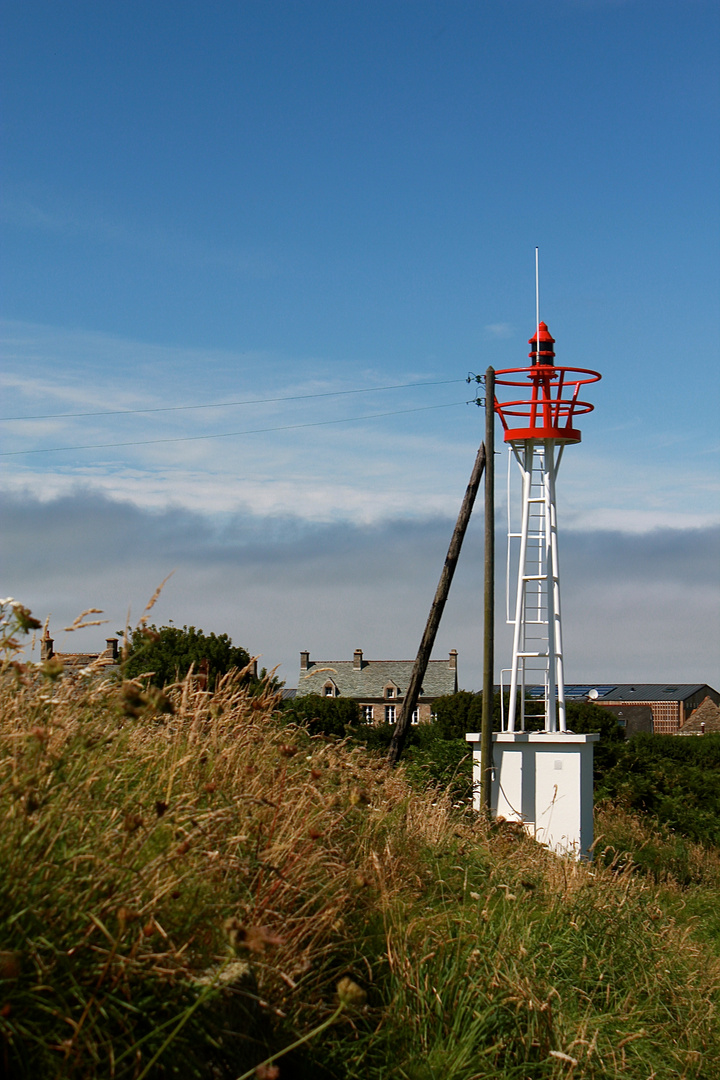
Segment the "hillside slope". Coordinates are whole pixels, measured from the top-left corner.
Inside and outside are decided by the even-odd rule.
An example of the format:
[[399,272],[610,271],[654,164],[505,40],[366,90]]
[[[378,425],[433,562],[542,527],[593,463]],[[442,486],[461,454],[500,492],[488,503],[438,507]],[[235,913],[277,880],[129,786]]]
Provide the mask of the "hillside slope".
[[[271,690],[255,695],[228,677],[213,696],[185,682],[161,695],[136,683],[112,684],[89,675],[73,681],[60,671],[7,666],[2,677],[0,883],[0,1030],[2,1065],[9,1078],[310,1077],[469,1080],[476,1077],[713,1078],[720,1069],[720,966],[716,949],[683,912],[683,889],[669,874],[658,884],[635,872],[629,860],[587,866],[551,856],[512,827],[490,827],[434,789],[414,791],[401,768],[388,772],[382,756],[284,724]],[[716,857],[699,853],[698,887],[716,888],[720,877]]]

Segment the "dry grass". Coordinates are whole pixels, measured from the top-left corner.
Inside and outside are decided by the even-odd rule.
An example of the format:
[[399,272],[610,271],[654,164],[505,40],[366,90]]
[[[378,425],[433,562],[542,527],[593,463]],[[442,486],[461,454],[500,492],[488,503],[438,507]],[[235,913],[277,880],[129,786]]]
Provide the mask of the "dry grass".
[[[441,791],[413,792],[402,773],[362,749],[284,725],[271,689],[253,697],[236,677],[227,677],[212,696],[188,679],[158,696],[134,684],[5,666],[0,735],[1,814],[0,1023],[4,1072],[12,1077],[237,1077],[295,1041],[301,1048],[265,1069],[266,1075],[424,1080],[472,1080],[479,1077],[712,1078],[720,1067],[716,1013],[720,980],[717,956],[680,914],[682,889],[668,878],[660,886],[634,871],[629,858],[589,866],[554,857],[511,828],[489,828],[470,813],[458,813]],[[344,986],[344,1009],[338,1012],[337,984]]]

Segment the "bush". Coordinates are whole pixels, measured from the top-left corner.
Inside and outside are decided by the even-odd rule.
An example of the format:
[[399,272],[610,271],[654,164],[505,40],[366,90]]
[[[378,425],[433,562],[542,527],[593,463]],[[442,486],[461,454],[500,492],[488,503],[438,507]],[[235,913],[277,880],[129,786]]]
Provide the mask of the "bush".
[[720,844],[720,735],[711,734],[696,738],[661,735],[637,734],[626,742],[615,745],[604,769],[599,770],[596,785],[596,800],[608,799],[650,816],[684,836],[703,842]]
[[353,729],[360,724],[360,708],[355,700],[344,697],[327,697],[315,694],[309,694],[287,701],[284,706],[284,716],[287,722],[305,726],[311,734],[333,735],[343,737],[348,733],[348,729]]
[[[161,689],[167,685],[183,680],[192,666],[196,676],[200,673],[203,662],[207,662],[208,678],[207,689],[214,689],[219,679],[233,669],[245,669],[250,662],[250,656],[244,648],[234,646],[228,634],[207,634],[193,626],[180,628],[172,626],[158,627],[151,625],[135,630],[129,637],[127,656],[123,666],[126,677],[135,678],[146,673],[151,673],[150,680],[153,685]],[[248,671],[245,681],[249,683],[253,679]]]

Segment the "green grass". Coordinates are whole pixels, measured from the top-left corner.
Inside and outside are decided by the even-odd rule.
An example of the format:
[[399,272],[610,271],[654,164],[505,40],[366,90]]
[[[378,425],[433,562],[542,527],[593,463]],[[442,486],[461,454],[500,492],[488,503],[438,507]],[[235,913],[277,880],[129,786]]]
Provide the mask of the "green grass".
[[32,668],[5,668],[1,682],[0,782],[0,1072],[12,1080],[43,1078],[235,1078],[246,1075],[349,1080],[452,1080],[548,1078],[710,1080],[720,1071],[720,951],[716,917],[720,867],[717,849],[657,828],[630,809],[608,803],[599,809],[597,857],[593,866],[555,857],[511,826],[489,826],[446,791],[428,784],[420,756],[391,773],[381,752],[286,725],[272,691],[259,695],[229,679],[211,696],[189,681],[168,692],[174,713],[158,714],[144,692],[61,675],[50,682]]

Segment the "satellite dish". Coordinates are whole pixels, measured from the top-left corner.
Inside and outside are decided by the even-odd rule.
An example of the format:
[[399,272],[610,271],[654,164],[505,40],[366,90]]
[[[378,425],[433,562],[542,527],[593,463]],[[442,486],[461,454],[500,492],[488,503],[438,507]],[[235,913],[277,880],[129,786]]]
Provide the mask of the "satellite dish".
[[590,700],[597,700],[599,696],[598,690],[594,688],[589,691],[587,695]]

